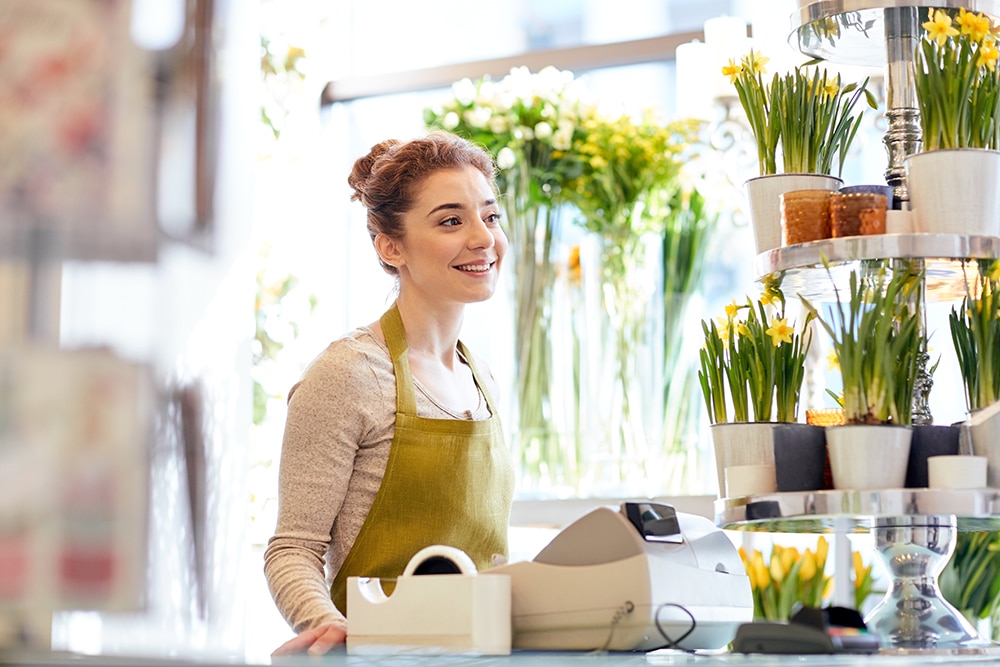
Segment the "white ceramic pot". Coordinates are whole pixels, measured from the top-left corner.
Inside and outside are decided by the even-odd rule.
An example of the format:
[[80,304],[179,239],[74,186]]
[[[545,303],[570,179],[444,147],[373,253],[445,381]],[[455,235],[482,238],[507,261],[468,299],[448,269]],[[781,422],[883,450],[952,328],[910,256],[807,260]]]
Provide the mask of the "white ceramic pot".
[[749,205],[757,253],[763,252],[781,247],[782,243],[780,204],[780,195],[794,190],[827,190],[836,191],[844,184],[841,178],[818,174],[791,173],[759,176],[747,180],[744,185]]
[[718,493],[721,497],[725,492],[725,469],[729,467],[756,465],[765,465],[774,466],[773,430],[776,424],[772,422],[735,422],[714,424],[710,428],[713,441],[717,471]]
[[895,489],[904,487],[911,443],[912,429],[906,426],[851,424],[826,427],[826,436],[834,487],[838,489]]
[[974,455],[985,457],[987,464],[987,486],[994,488],[1000,488],[1000,402],[988,406],[971,412],[965,424],[971,443],[971,448]]
[[947,149],[918,153],[910,156],[904,161],[912,215],[913,231],[919,233],[943,233],[996,236],[1000,234],[1000,151],[984,149]]

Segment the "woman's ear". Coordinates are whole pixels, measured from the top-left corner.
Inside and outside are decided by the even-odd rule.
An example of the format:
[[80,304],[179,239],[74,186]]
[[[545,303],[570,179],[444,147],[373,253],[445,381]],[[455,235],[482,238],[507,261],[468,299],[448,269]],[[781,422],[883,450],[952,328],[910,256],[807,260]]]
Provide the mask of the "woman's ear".
[[398,242],[385,234],[380,232],[375,237],[373,241],[376,251],[381,259],[385,264],[399,268],[404,262],[400,246]]

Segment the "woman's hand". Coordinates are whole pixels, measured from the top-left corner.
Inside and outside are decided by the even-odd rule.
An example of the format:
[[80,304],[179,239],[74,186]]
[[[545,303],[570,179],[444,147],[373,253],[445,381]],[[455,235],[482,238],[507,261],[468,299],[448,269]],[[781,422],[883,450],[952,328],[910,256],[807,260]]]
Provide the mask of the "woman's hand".
[[318,626],[304,631],[294,638],[284,643],[273,652],[271,656],[279,656],[306,653],[310,655],[324,655],[335,646],[344,643],[346,639],[347,629],[346,622],[337,621]]

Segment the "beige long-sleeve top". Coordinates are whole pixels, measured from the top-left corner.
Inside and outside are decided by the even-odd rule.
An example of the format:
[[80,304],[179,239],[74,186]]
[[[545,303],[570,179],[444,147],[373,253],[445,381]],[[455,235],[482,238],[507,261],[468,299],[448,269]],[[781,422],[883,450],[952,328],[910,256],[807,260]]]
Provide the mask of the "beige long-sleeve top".
[[[351,548],[370,509],[381,482],[394,432],[396,405],[395,377],[387,346],[368,328],[360,328],[330,344],[307,368],[299,382],[289,391],[287,416],[280,459],[278,523],[264,554],[264,571],[275,605],[296,633],[324,623],[345,619],[330,599],[330,585]],[[474,413],[456,414],[435,401],[418,381],[414,380],[418,416],[445,419],[488,419],[490,414],[484,399]],[[479,357],[474,360],[486,379],[488,391],[497,396],[495,382]]]

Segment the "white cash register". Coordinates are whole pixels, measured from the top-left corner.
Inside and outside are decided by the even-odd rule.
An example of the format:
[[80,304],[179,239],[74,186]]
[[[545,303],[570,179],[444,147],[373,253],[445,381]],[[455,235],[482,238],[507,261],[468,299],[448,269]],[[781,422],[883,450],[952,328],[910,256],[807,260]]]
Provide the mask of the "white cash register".
[[725,533],[704,517],[676,512],[672,506],[647,502],[626,502],[617,510],[600,507],[567,526],[532,560],[484,570],[482,575],[510,574],[512,585],[512,644],[514,648],[564,650],[650,650],[667,647],[687,649],[719,649],[733,640],[739,625],[753,620],[752,589],[737,550]]
[[665,648],[720,649],[733,640],[740,625],[753,619],[752,591],[739,554],[724,532],[702,517],[675,512],[671,506],[646,502],[627,502],[619,510],[598,508],[563,529],[533,560],[494,567],[479,573],[466,553],[447,545],[432,545],[415,554],[398,580],[393,594],[385,595],[379,578],[349,577],[347,594],[349,615],[348,653],[400,653],[494,655],[510,654],[511,649],[637,651]]

